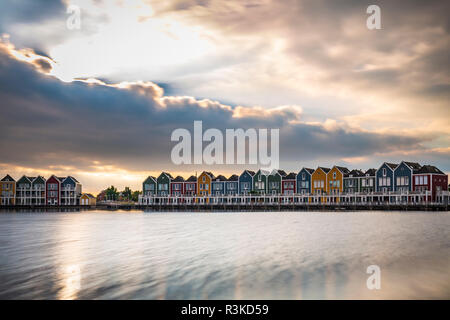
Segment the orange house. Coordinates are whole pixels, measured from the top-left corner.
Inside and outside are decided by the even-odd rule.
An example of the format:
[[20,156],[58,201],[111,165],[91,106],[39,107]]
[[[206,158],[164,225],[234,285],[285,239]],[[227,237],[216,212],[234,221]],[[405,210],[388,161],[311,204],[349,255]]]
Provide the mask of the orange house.
[[[343,188],[344,182],[343,184],[344,175],[349,173],[349,169],[342,167],[338,166],[334,166],[327,174],[327,186],[326,191],[328,195],[338,195],[342,193],[343,192]],[[333,202],[339,202],[339,198],[337,197],[332,197],[330,201]]]
[[210,172],[203,171],[200,175],[197,180],[197,195],[200,196],[206,196],[211,195],[211,183],[214,178],[215,178],[213,174]]
[[3,179],[0,180],[0,205],[15,205],[16,187],[16,182],[10,175],[6,175]]
[[[311,178],[311,193],[314,195],[320,195],[326,193],[327,189],[327,174],[330,170],[329,168],[319,167],[312,173]],[[325,197],[320,197],[317,201],[323,202],[325,201]]]

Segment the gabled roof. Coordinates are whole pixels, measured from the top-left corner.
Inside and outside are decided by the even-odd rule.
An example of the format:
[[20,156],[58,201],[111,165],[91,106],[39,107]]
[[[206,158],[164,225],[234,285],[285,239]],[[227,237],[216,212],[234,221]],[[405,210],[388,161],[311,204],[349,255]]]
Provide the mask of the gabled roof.
[[215,177],[211,172],[207,171],[203,171],[201,175],[204,174],[206,174],[212,179],[216,178]]
[[331,169],[330,168],[322,167],[319,166],[315,171],[319,169],[321,169],[323,172],[328,173]]
[[51,175],[46,181],[46,182],[53,178],[56,180],[57,180],[57,182],[61,183],[62,180],[60,180],[65,178],[61,178],[54,176],[56,175]]
[[385,162],[384,164],[385,164],[391,168],[393,171],[398,165],[399,164],[389,163]]
[[261,175],[265,175],[266,176],[270,175],[270,172],[266,170],[260,169],[255,173],[258,174],[258,171]]
[[26,180],[30,185],[34,179],[34,177],[29,177],[25,175],[24,175],[19,179],[18,178],[17,183],[21,182],[22,180]]
[[228,181],[237,181],[239,180],[239,176],[238,176],[235,174],[231,175],[227,180]]
[[375,176],[376,172],[376,169],[372,168],[368,169],[364,174],[366,176]]
[[67,177],[73,179],[76,183],[80,183],[79,182],[76,178],[72,176],[69,176]]
[[296,178],[296,174],[293,172],[292,172],[288,174],[287,175],[282,177],[282,180],[295,180]]
[[350,171],[348,168],[340,166],[333,166],[336,167],[341,173],[345,174],[344,175],[349,173]]
[[149,180],[154,180],[152,181],[156,183],[157,181],[155,177],[153,176],[148,176],[144,181],[144,183],[148,181]]
[[87,197],[92,199],[96,197],[89,193],[83,193],[82,196],[87,196]]
[[311,168],[307,168],[303,167],[300,171],[301,173],[302,170],[306,170],[309,174],[312,174],[315,170]]
[[246,172],[253,177],[255,174],[255,172],[250,170],[244,170],[241,175],[242,175]]
[[158,178],[162,176],[163,175],[165,175],[170,178],[171,181],[173,178],[171,174],[166,172],[161,172],[161,173]]
[[285,171],[284,170],[274,169],[270,174],[270,175],[274,175],[278,174],[281,177],[283,177],[287,175]]
[[282,176],[283,177],[287,175],[287,173],[283,170],[277,170],[281,177]]
[[188,182],[197,182],[197,177],[193,175],[192,175],[185,181]]
[[183,177],[179,176],[176,177],[176,178],[171,181],[174,182],[184,182],[185,181]]
[[55,178],[59,180],[61,182],[62,182],[67,178],[65,177],[56,177],[55,175]]
[[418,171],[417,173],[422,174],[426,173],[437,174],[444,174],[442,175],[446,174],[441,171],[441,170],[434,166],[430,165],[423,165]]
[[415,162],[411,162],[401,161],[404,163],[409,167],[412,169],[413,173],[416,173],[421,169],[421,165],[419,163]]
[[10,182],[15,182],[15,180],[8,174],[2,179],[1,180],[1,181]]
[[344,175],[346,177],[360,177],[364,176],[364,172],[361,172],[363,171],[357,169],[353,169],[353,170],[349,172]]
[[64,182],[69,179],[73,181],[75,184],[79,183],[76,178],[75,178],[71,176],[68,176],[64,178],[57,178],[59,179],[63,182]]
[[39,180],[43,183],[45,183],[46,179],[42,176],[37,176],[37,177],[33,179],[32,183],[34,184],[39,182]]
[[215,177],[213,181],[219,182],[223,181],[227,181],[227,178],[222,175],[218,175],[220,176]]

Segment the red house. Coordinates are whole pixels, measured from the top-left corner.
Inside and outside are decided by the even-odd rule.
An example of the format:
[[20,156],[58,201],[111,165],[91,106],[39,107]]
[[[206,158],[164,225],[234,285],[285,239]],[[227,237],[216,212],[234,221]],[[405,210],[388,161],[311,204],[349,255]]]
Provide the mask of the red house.
[[197,178],[193,175],[187,179],[184,183],[184,195],[189,196],[195,196],[197,193]]
[[448,182],[448,176],[441,171],[437,167],[429,165],[423,165],[417,172],[413,174],[413,191],[431,191],[431,197],[429,197],[428,201],[436,201],[436,197],[439,192],[447,190]]
[[184,194],[184,183],[185,181],[183,177],[179,176],[178,176],[170,182],[170,195],[173,196],[180,196]]
[[292,172],[282,177],[282,194],[285,195],[294,195],[296,192],[296,174]]
[[60,197],[61,191],[61,183],[64,178],[60,178],[55,176],[56,175],[52,175],[49,179],[46,180],[46,204],[49,205],[61,205],[61,201]]

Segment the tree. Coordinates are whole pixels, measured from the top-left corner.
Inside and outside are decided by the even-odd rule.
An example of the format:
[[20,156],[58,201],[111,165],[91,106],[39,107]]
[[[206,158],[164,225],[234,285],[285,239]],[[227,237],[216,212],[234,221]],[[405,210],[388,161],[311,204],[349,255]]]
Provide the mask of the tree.
[[131,196],[132,201],[137,202],[139,197],[140,194],[141,196],[142,192],[140,191],[134,191],[132,194],[132,198]]
[[124,191],[121,192],[121,194],[124,200],[125,199],[130,200],[132,197],[132,192],[130,188],[129,187],[125,187]]
[[113,186],[112,186],[106,189],[106,199],[109,200],[117,200],[118,194],[117,188]]

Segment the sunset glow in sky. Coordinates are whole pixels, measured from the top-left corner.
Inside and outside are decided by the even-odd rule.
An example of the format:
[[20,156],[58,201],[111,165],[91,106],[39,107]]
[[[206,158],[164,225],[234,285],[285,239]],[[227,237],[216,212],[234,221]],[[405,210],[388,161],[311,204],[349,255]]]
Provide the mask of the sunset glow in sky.
[[[280,159],[283,170],[297,172],[303,166],[310,167],[340,165],[358,169],[377,168],[384,161],[396,162],[406,160],[435,165],[445,172],[450,173],[450,26],[448,18],[450,4],[445,1],[390,1],[226,0],[163,0],[103,1],[94,0],[34,1],[6,1],[0,3],[0,170],[2,176],[8,173],[18,179],[22,175],[74,175],[82,182],[84,191],[96,193],[112,184],[120,187],[139,188],[143,179],[150,174],[156,175],[163,170],[186,177],[204,169],[219,174],[240,173],[245,166],[176,166],[170,162],[170,133],[178,127],[192,130],[193,120],[202,120],[205,128],[280,128]],[[366,7],[371,4],[380,5],[382,17],[382,30],[368,30]],[[69,15],[66,11],[71,4],[81,7],[81,29],[69,30],[66,24]]]

